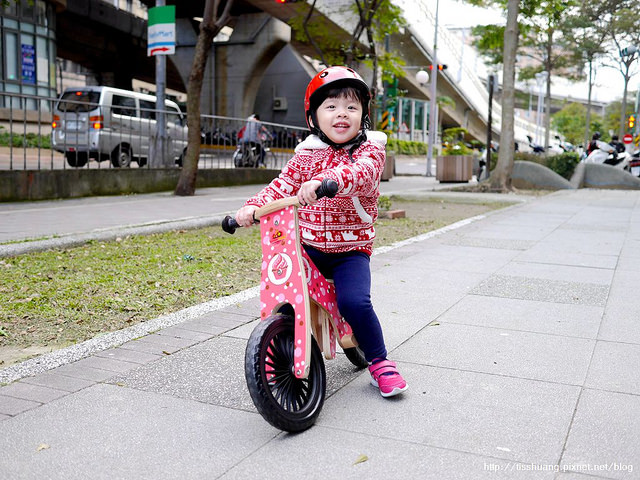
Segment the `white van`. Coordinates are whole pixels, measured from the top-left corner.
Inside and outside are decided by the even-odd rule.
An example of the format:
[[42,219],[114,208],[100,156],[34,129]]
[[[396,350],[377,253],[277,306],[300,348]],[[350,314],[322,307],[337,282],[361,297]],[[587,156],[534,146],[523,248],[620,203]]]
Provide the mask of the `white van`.
[[[55,105],[52,126],[52,145],[55,150],[64,153],[68,164],[73,167],[81,167],[86,165],[89,159],[100,161],[109,160],[114,167],[127,167],[135,160],[140,167],[147,163],[150,143],[156,134],[156,97],[145,94],[103,86],[87,86],[66,89]],[[180,166],[187,143],[187,130],[185,117],[176,103],[165,99],[165,114],[167,129],[168,145],[167,150]]]

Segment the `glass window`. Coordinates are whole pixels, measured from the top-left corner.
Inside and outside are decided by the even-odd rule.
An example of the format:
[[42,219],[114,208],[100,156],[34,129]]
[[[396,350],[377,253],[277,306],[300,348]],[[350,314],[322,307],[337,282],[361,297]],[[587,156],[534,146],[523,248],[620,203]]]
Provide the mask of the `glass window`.
[[23,1],[19,3],[21,4],[20,5],[22,17],[24,19],[33,22],[34,14],[34,2],[32,1]]
[[36,75],[38,85],[48,85],[49,81],[49,64],[47,46],[47,42],[46,38],[42,37],[37,37],[36,40]]
[[140,100],[140,114],[141,118],[155,120],[156,116],[155,110],[156,106],[154,102],[149,101],[145,100]]
[[18,81],[18,54],[17,56],[18,49],[17,34],[12,32],[5,32],[5,51],[6,65],[5,63],[6,74],[5,79],[7,80]]
[[93,110],[97,107],[100,95],[98,91],[86,91],[79,90],[75,91],[68,91],[63,94],[57,106],[57,110],[64,112],[88,112]]
[[36,9],[36,16],[35,23],[40,26],[48,26],[48,22],[47,7],[46,3],[42,0],[37,0],[35,7]]
[[134,117],[137,116],[136,107],[136,103],[135,98],[118,95],[114,93],[112,100],[112,113],[117,115],[130,116]]
[[182,125],[181,116],[180,112],[175,106],[171,105],[166,105],[165,110],[168,112],[167,119],[168,122],[171,123],[178,125]]
[[25,84],[36,85],[36,58],[34,40],[33,35],[21,34],[21,41],[20,51],[21,59],[21,75],[22,83]]
[[8,2],[3,8],[4,12],[6,15],[17,16],[17,3],[12,2]]
[[415,115],[414,117],[415,121],[414,126],[415,124],[415,129],[421,130],[423,129],[424,109],[424,103],[422,102],[416,101],[415,104]]

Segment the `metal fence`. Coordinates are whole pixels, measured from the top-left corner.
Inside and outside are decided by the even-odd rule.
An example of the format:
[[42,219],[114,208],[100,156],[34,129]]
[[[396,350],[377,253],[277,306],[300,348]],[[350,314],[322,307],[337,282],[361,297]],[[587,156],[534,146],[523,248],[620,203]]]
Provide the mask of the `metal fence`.
[[[102,105],[99,111],[96,98],[67,98],[62,102],[58,99],[0,92],[0,170],[37,170],[95,168],[153,168],[153,144],[160,115],[164,115],[166,126],[170,163],[179,166],[187,146],[186,114],[169,106],[167,110],[158,110],[147,100],[131,104]],[[235,168],[234,159],[241,151],[242,133],[249,119],[202,115],[201,120],[199,169]],[[261,142],[266,168],[281,169],[292,155],[295,147],[308,133],[305,128],[262,122]]]

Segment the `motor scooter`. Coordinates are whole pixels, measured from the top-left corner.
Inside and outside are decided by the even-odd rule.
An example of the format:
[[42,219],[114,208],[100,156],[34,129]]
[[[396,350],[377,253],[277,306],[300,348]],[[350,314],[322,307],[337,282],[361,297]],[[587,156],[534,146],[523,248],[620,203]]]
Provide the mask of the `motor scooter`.
[[586,163],[605,164],[613,166],[620,169],[629,171],[630,167],[629,163],[631,158],[628,152],[617,152],[615,147],[601,140],[595,140],[597,146],[583,161]]

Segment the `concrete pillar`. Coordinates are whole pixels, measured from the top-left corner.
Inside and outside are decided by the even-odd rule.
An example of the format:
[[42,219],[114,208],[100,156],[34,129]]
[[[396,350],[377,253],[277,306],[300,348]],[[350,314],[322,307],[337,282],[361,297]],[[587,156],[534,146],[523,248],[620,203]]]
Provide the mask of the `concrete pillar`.
[[215,89],[216,95],[215,102],[216,114],[226,116],[243,118],[253,113],[257,93],[265,71],[275,57],[291,40],[291,28],[285,23],[263,13],[242,15],[236,25],[228,43],[224,45],[216,46],[215,79]]

